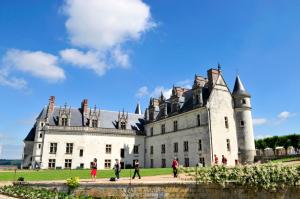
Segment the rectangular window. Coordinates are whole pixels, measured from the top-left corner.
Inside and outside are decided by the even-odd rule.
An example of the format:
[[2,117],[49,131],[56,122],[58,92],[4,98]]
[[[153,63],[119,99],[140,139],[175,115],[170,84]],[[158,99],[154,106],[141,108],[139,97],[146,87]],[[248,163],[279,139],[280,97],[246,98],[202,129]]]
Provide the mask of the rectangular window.
[[62,126],[68,126],[68,119],[66,118],[62,118]]
[[166,159],[162,159],[162,163],[161,166],[162,168],[166,168]]
[[243,121],[244,120],[240,121],[240,127],[244,127],[245,126],[245,122]]
[[150,168],[153,168],[154,167],[154,163],[153,159],[150,159]]
[[134,153],[134,154],[138,154],[139,152],[139,146],[138,145],[134,145],[134,151],[133,149]]
[[80,168],[83,169],[84,167],[84,163],[80,163]]
[[65,159],[65,168],[67,169],[71,169],[72,165],[72,159]]
[[174,132],[178,130],[178,121],[175,121],[173,122]]
[[165,144],[162,144],[161,147],[161,153],[164,154],[165,154],[166,150],[165,148]]
[[224,117],[225,122],[225,126],[228,130],[229,126],[228,117]]
[[50,154],[56,154],[57,150],[57,143],[50,143]]
[[188,142],[189,141],[184,141],[184,152],[188,152],[189,151]]
[[120,151],[120,157],[123,158],[125,157],[125,151],[123,147]]
[[109,159],[105,159],[104,167],[107,169],[111,168],[111,160]]
[[184,165],[185,167],[189,167],[189,158],[185,158],[184,161],[185,164]]
[[228,139],[226,140],[227,146],[227,151],[230,151],[231,149],[230,144],[230,140]]
[[41,144],[39,144],[38,146],[39,150],[41,148]]
[[199,159],[199,163],[203,166],[201,167],[205,167],[205,162],[204,157],[200,157]]
[[202,151],[202,141],[203,140],[199,139],[198,144],[198,150],[201,151]]
[[164,134],[165,132],[165,124],[162,124],[161,127],[161,133]]
[[153,146],[150,146],[150,154],[153,155],[153,150],[154,152],[153,147]]
[[94,128],[98,127],[98,120],[93,119],[92,122],[92,127]]
[[178,153],[178,143],[176,143],[178,142],[174,143],[174,153]]
[[107,144],[106,145],[106,152],[107,154],[111,154],[112,146],[113,145]]
[[197,126],[201,126],[201,119],[200,121],[201,117],[200,119],[200,114],[198,114],[197,117]]
[[42,138],[43,136],[42,132],[41,134],[40,132],[39,137]]
[[83,149],[80,149],[79,156],[82,157],[83,157]]
[[73,152],[73,143],[67,143],[66,146],[66,154],[72,154]]
[[153,127],[151,127],[150,130],[150,135],[153,136]]
[[55,167],[56,160],[54,159],[49,159],[48,166],[49,170],[50,169],[56,168]]

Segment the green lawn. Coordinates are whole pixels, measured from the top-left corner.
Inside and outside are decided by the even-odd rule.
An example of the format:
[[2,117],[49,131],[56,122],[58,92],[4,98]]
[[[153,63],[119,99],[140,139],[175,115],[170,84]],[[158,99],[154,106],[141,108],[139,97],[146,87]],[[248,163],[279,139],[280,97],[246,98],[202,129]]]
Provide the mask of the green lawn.
[[287,157],[289,158],[285,158],[274,160],[272,160],[272,163],[282,163],[295,161],[299,161],[300,159],[299,157]]
[[[0,181],[13,181],[17,179],[19,178],[17,177],[24,177],[26,182],[27,181],[34,181],[55,180],[66,180],[67,178],[74,177],[78,177],[81,179],[89,179],[90,177],[90,170],[38,170],[40,171],[23,170],[18,171],[18,169],[15,175],[14,171],[10,172],[0,172]],[[141,176],[146,176],[165,175],[172,174],[172,169],[170,168],[154,168],[152,169],[141,169],[140,172]],[[112,170],[99,170],[97,173],[97,178],[107,178],[114,177],[114,171]],[[125,169],[121,171],[121,177],[129,177],[130,173],[129,169]],[[131,170],[131,175],[133,175],[134,170]]]

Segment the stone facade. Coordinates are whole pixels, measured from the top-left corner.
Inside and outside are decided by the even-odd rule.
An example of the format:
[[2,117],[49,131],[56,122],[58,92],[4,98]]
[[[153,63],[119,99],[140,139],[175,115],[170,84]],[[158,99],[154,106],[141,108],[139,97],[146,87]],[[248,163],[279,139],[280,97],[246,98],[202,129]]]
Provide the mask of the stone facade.
[[224,154],[228,165],[233,166],[239,161],[243,163],[251,163],[254,159],[255,152],[250,97],[238,76],[232,94],[225,81],[220,68],[208,70],[207,79],[195,74],[194,86],[190,89],[173,86],[171,98],[167,99],[162,95],[157,99],[152,97],[143,117],[138,104],[135,113],[131,113],[107,111],[95,108],[88,108],[88,99],[83,100],[80,108],[62,107],[55,106],[55,97],[50,97],[49,104],[42,111],[33,127],[24,141],[23,167],[60,168],[89,168],[91,160],[98,158],[98,168],[112,168],[115,159],[121,160],[122,166],[132,165],[134,159],[139,159],[141,167],[170,167],[174,157],[178,158],[181,166],[195,166],[199,164],[206,166],[214,165],[214,154],[219,158],[219,165]]

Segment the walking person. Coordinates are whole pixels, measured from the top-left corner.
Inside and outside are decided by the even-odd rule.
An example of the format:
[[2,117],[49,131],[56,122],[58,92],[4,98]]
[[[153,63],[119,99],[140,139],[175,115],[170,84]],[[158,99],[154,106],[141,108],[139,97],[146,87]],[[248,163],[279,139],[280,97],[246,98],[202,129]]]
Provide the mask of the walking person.
[[218,165],[218,158],[216,154],[214,154],[214,161],[215,165]]
[[177,159],[175,157],[174,160],[172,162],[173,174],[174,178],[177,178],[178,172],[178,168],[179,164]]
[[222,156],[222,163],[225,167],[227,164],[227,159],[223,154]]
[[97,160],[95,157],[94,160],[91,165],[91,175],[92,181],[96,181],[97,169]]
[[141,178],[140,174],[139,170],[140,172],[139,160],[135,160],[134,167],[134,174],[132,179],[134,179],[136,175],[137,174],[140,180]]
[[116,162],[115,163],[114,168],[115,174],[117,181],[120,177],[120,175],[121,167],[118,159],[115,159]]

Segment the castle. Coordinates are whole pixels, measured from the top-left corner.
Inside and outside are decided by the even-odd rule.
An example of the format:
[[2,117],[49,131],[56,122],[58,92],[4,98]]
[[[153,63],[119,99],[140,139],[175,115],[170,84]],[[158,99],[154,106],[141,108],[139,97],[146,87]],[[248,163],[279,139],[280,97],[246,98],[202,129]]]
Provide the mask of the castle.
[[43,108],[32,128],[24,140],[23,168],[33,168],[37,166],[43,169],[65,169],[90,168],[90,164],[94,158],[98,159],[98,169],[112,168],[115,159],[119,159],[122,168],[132,165],[134,160],[138,159],[142,167],[150,168],[155,167],[169,167],[173,158],[178,157],[180,165],[188,167],[200,164],[204,166],[210,166],[214,164],[214,154],[221,159],[222,154],[226,157],[228,165],[233,166],[238,161],[243,164],[253,163],[255,154],[255,150],[251,109],[251,97],[244,87],[238,75],[232,93],[228,87],[222,75],[221,68],[207,70],[207,78],[195,75],[193,87],[190,89],[173,86],[171,98],[167,99],[162,94],[158,99],[151,98],[143,116],[139,103],[136,108],[135,113],[107,111],[89,107],[87,98],[82,101],[80,108],[73,108],[66,105],[62,107],[55,106],[55,97],[51,96],[48,105]]

